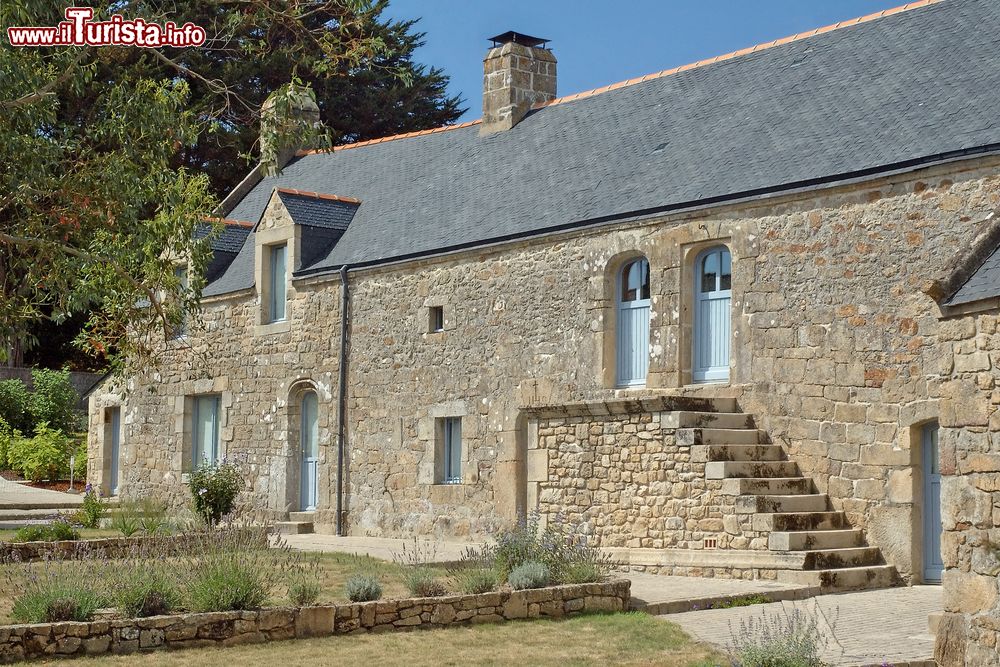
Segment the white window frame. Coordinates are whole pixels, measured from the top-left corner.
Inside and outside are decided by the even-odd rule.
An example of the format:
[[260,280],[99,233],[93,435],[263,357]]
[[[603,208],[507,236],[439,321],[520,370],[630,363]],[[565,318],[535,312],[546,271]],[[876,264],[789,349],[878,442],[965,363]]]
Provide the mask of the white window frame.
[[[268,246],[268,260],[270,296],[268,307],[268,323],[272,323],[285,321],[287,317],[287,283],[288,243]],[[277,271],[277,260],[279,252],[281,256],[281,271]]]
[[462,417],[446,417],[441,419],[440,434],[442,439],[441,454],[441,473],[440,484],[462,484],[463,453],[462,430]]
[[[214,465],[219,461],[221,426],[221,396],[217,394],[205,394],[192,397],[192,414],[191,431],[192,445],[191,449],[193,466],[197,467],[203,463]],[[211,433],[210,452],[205,452],[203,447],[204,439],[199,431],[201,412],[208,408],[211,412]]]

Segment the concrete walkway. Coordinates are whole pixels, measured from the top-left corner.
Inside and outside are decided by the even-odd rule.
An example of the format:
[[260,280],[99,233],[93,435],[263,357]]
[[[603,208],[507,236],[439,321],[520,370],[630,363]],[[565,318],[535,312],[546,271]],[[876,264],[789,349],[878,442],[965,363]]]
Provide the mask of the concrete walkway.
[[818,588],[776,582],[767,580],[747,580],[659,575],[636,572],[623,572],[618,575],[631,581],[632,608],[655,615],[674,614],[696,610],[710,609],[712,605],[729,600],[746,596],[762,596],[772,601],[804,599],[818,594]]
[[798,602],[786,602],[729,609],[707,610],[662,616],[666,620],[678,624],[693,637],[724,649],[731,641],[732,633],[739,633],[741,622],[751,618],[760,619],[765,611],[770,614],[790,612],[797,608],[817,617],[820,629],[830,641],[823,658],[833,665],[855,665],[913,663],[931,659],[935,638],[928,632],[928,615],[942,609],[941,586],[916,586],[822,596]]
[[82,494],[71,494],[32,487],[0,477],[0,510],[60,509],[82,505],[83,499]]

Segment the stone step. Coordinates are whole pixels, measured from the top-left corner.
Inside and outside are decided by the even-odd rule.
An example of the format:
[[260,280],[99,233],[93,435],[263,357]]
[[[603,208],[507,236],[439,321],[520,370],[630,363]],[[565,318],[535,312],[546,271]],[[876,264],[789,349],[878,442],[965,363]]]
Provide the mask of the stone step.
[[288,520],[294,522],[314,522],[316,511],[293,511],[288,513]]
[[804,551],[858,547],[865,545],[864,532],[858,529],[841,529],[833,530],[773,531],[768,537],[768,548],[772,551]]
[[735,506],[737,514],[766,513],[807,512],[822,512],[829,509],[829,500],[827,494],[803,494],[801,495],[744,495],[737,498]]
[[875,547],[854,547],[850,548],[825,549],[806,552],[803,570],[811,570],[838,569],[880,565],[883,564],[880,550]]
[[725,445],[697,445],[691,447],[691,460],[695,462],[714,461],[775,461],[784,460],[785,456],[781,447],[777,445],[738,445],[729,444]]
[[752,526],[753,530],[762,532],[769,531],[802,531],[811,530],[815,531],[843,529],[850,527],[844,512],[834,511],[816,512],[763,513],[752,515]]
[[894,586],[900,584],[898,575],[894,567],[889,565],[877,565],[860,567],[817,570],[778,570],[777,577],[779,582],[811,586],[819,586],[822,592],[826,593],[883,588]]
[[666,413],[661,417],[661,422],[665,427],[682,428],[752,429],[756,428],[754,424],[754,419],[752,415],[736,412],[676,411],[678,412]]
[[310,521],[281,521],[274,524],[275,531],[279,534],[286,535],[314,533],[314,524]]
[[725,495],[803,495],[813,493],[814,489],[812,479],[800,476],[793,477],[759,478],[730,478],[724,480],[721,493]]
[[798,464],[788,461],[719,461],[706,463],[705,478],[710,479],[743,478],[785,478],[799,476]]
[[759,430],[742,428],[736,429],[714,428],[679,428],[676,432],[677,443],[681,446],[686,446],[720,444],[756,444],[760,443],[761,434]]

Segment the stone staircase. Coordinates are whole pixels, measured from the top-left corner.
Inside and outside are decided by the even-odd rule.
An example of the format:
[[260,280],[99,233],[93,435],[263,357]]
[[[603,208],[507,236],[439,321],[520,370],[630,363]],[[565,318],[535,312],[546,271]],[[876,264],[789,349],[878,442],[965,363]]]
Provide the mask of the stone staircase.
[[738,412],[734,399],[715,399],[711,404],[718,412],[677,412],[677,442],[690,447],[692,461],[704,462],[706,479],[722,481],[722,493],[735,497],[735,512],[740,515],[748,515],[752,531],[767,535],[769,551],[792,557],[797,569],[777,570],[778,581],[819,587],[823,592],[846,591],[888,587],[901,583],[894,566],[886,565],[879,549],[867,545],[863,531],[851,527],[844,512],[834,510],[829,497],[817,491],[812,479],[803,475],[795,462],[789,460],[780,446],[768,443],[766,434],[755,427],[753,416]]
[[276,531],[280,534],[306,534],[314,532],[314,523],[315,511],[294,511],[288,513],[288,520],[275,522],[274,526]]

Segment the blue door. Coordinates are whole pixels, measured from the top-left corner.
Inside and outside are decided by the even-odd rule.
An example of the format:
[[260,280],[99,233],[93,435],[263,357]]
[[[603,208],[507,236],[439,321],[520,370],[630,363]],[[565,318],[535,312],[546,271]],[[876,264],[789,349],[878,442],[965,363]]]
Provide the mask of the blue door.
[[648,260],[641,258],[627,263],[620,274],[618,281],[616,347],[617,386],[645,386],[649,359],[650,289]]
[[319,452],[318,447],[318,401],[316,393],[312,391],[308,391],[303,394],[301,401],[301,422],[300,429],[301,463],[300,509],[306,511],[315,510],[317,505],[318,473]]
[[720,382],[729,380],[731,321],[730,311],[731,291],[731,255],[727,248],[720,246],[702,252],[695,262],[696,278],[695,283],[692,378],[696,382]]
[[109,409],[110,435],[110,466],[108,488],[111,495],[117,495],[119,490],[121,437],[120,408],[115,407]]
[[924,582],[940,582],[943,569],[941,550],[941,536],[942,530],[940,492],[940,476],[938,438],[938,423],[932,422],[923,427],[922,440],[924,481],[923,496],[924,501],[923,524]]

